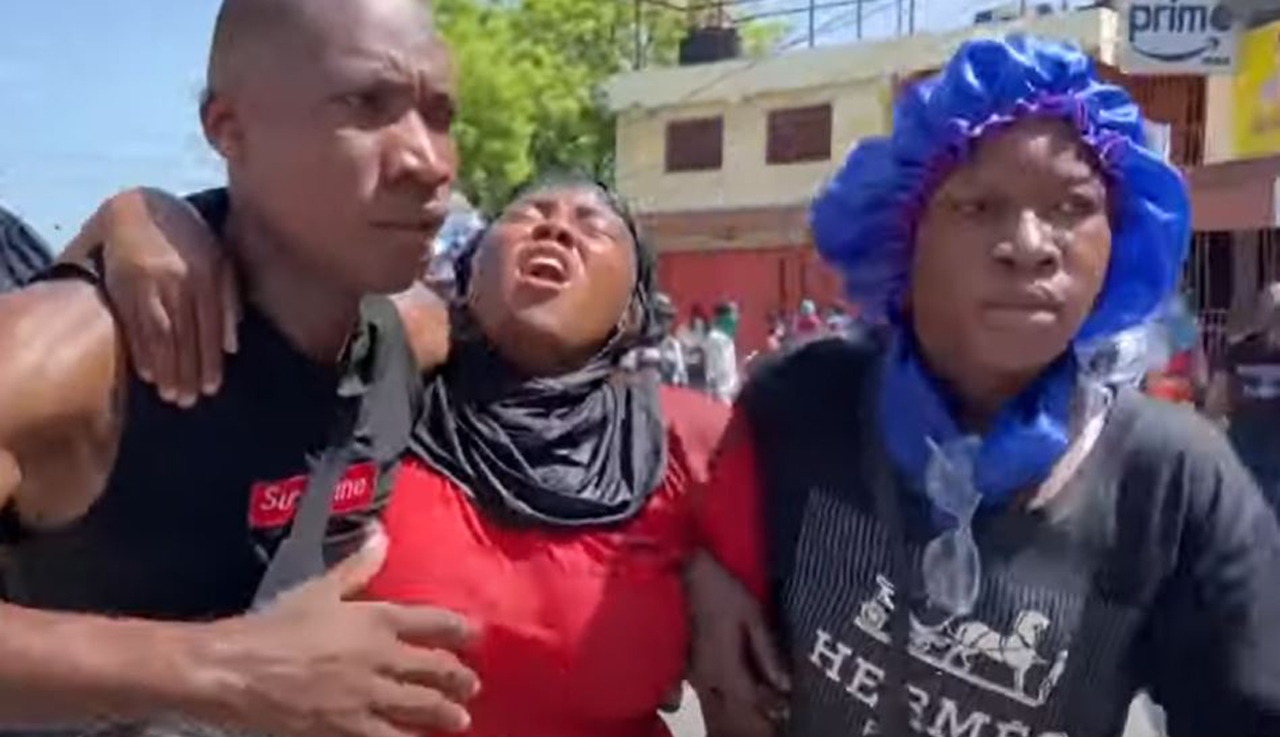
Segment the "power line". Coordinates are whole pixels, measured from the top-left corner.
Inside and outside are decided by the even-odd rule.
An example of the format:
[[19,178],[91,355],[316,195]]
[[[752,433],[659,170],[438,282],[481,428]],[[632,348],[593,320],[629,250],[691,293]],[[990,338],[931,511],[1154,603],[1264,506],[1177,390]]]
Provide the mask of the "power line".
[[[828,10],[851,6],[866,2],[866,0],[830,0],[826,2],[816,2],[816,0],[804,0],[802,4],[797,6],[751,12],[750,14],[733,18],[734,22],[743,23],[761,19],[806,14],[814,15],[817,11]],[[711,0],[702,3],[683,5],[673,0],[637,0],[638,3],[684,12],[697,12],[705,10],[728,10],[750,4],[763,2],[766,0]]]
[[[896,0],[863,0],[854,4],[862,7],[827,19],[817,30],[815,37],[820,38],[839,30],[844,25],[857,20],[861,9],[861,18],[863,22],[874,19],[886,13],[895,6]],[[775,55],[783,52],[801,44],[807,39],[807,33],[799,34],[789,42],[783,45],[776,51]]]
[[[759,58],[749,60],[744,66],[727,69],[720,75],[686,93],[665,107],[678,106],[688,102],[707,90],[712,88],[735,76],[749,72],[762,64],[798,47],[807,41],[808,35],[804,33],[786,40],[770,53]],[[826,19],[816,30],[816,37],[820,37],[838,29],[840,25],[854,19],[855,13],[847,13]],[[873,6],[870,11],[864,14],[864,20],[868,20],[881,14],[893,7],[896,0],[863,0],[863,4]],[[659,111],[651,110],[646,114],[652,116],[657,115]],[[875,7],[876,2],[882,3]]]
[[809,4],[802,8],[784,10],[764,11],[736,19],[740,22],[748,22],[773,17],[781,17],[789,15],[835,9],[863,4],[865,0],[837,0],[830,2]]
[[[673,0],[639,0],[643,3],[681,11],[694,12],[705,10],[723,10],[770,1],[768,0],[705,0],[701,2],[686,4],[682,4]],[[804,12],[808,9],[806,0],[806,6],[798,8],[795,12]]]

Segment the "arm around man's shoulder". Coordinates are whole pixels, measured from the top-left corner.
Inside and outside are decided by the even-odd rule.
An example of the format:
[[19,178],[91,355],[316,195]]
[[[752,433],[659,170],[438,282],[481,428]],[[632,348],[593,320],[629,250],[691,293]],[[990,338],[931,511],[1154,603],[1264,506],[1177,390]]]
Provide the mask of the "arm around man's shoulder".
[[448,304],[444,298],[421,283],[416,283],[407,290],[392,297],[405,329],[410,348],[422,371],[430,372],[441,366],[447,361],[450,347],[450,324]]

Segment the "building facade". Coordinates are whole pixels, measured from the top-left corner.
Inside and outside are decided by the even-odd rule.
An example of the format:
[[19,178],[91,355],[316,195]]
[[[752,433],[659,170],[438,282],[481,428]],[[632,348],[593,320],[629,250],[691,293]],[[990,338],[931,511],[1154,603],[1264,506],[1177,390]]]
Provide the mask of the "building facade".
[[[902,84],[937,70],[965,40],[1022,32],[1073,42],[1094,57],[1104,78],[1126,87],[1156,124],[1151,133],[1164,144],[1170,160],[1187,170],[1197,208],[1195,254],[1188,271],[1189,286],[1211,329],[1220,335],[1228,321],[1227,310],[1255,285],[1243,277],[1247,269],[1232,258],[1234,239],[1221,235],[1242,225],[1239,196],[1228,191],[1235,179],[1233,157],[1231,106],[1236,92],[1231,77],[1125,75],[1115,67],[1122,25],[1114,10],[1099,8],[977,25],[953,32],[795,51],[760,59],[740,59],[683,67],[642,70],[613,78],[606,92],[617,115],[617,180],[620,191],[633,203],[660,256],[659,278],[684,311],[733,298],[743,309],[740,342],[747,353],[763,346],[770,314],[793,311],[803,298],[825,303],[840,300],[840,281],[819,263],[807,230],[807,203],[860,138],[887,133],[892,102]],[[1233,281],[1222,275],[1241,272]]]
[[1235,74],[1209,78],[1205,161],[1188,172],[1194,208],[1195,237],[1188,281],[1205,323],[1210,327],[1211,352],[1219,348],[1227,335],[1247,324],[1258,292],[1265,285],[1280,279],[1280,154],[1280,21],[1266,22],[1276,12],[1262,13],[1241,40]]

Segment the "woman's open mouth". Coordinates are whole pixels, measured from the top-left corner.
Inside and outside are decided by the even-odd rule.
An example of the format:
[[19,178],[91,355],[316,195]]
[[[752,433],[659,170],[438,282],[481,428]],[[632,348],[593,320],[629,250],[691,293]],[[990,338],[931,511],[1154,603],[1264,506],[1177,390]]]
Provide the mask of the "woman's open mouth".
[[517,264],[517,273],[519,281],[543,289],[563,289],[571,282],[574,271],[569,251],[564,246],[549,244],[531,244],[520,253]]

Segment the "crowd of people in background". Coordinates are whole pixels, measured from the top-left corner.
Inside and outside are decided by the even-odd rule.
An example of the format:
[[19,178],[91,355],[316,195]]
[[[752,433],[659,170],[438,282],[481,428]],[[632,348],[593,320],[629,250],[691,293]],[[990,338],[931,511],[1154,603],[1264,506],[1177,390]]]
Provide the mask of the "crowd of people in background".
[[661,293],[657,305],[661,337],[656,345],[638,351],[632,359],[633,365],[656,370],[667,384],[701,391],[724,403],[732,403],[744,379],[762,359],[822,338],[841,337],[857,340],[864,336],[864,329],[841,304],[831,303],[820,312],[815,301],[807,298],[801,301],[794,317],[782,311],[770,311],[766,317],[768,331],[763,350],[747,351],[739,350],[738,325],[741,318],[739,305],[731,300],[715,304],[710,316],[701,304],[691,305],[686,320],[680,321],[680,308],[669,295]]
[[[1111,359],[1132,364],[1112,371],[1156,399],[1197,408],[1224,428],[1246,465],[1254,472],[1271,503],[1280,509],[1280,285],[1280,281],[1263,288],[1248,316],[1226,336],[1221,349],[1211,356],[1207,346],[1211,337],[1202,330],[1183,293],[1169,298],[1153,319],[1108,348],[1124,355]],[[681,323],[679,306],[666,294],[660,294],[656,305],[661,334],[657,345],[638,351],[639,364],[658,371],[664,384],[701,390],[720,401],[731,403],[743,379],[760,360],[823,338],[840,337],[856,341],[868,339],[875,330],[857,319],[843,304],[831,303],[820,309],[814,299],[802,298],[794,314],[771,310],[767,315],[768,332],[764,351],[739,353],[735,340],[738,306],[728,301],[716,304],[713,320],[699,303],[688,309],[688,318]]]

